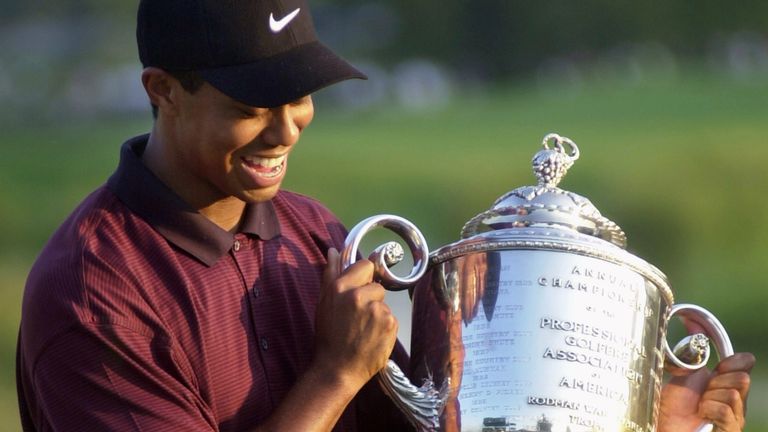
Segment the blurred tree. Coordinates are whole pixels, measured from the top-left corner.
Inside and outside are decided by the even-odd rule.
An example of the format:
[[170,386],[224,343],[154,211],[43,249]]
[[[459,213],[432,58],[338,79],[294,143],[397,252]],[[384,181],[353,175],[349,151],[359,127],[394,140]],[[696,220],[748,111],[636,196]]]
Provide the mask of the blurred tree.
[[[520,0],[451,1],[425,0],[415,2],[407,0],[374,0],[366,3],[355,0],[310,0],[321,21],[318,26],[337,32],[344,32],[335,20],[338,15],[323,15],[323,10],[331,9],[352,11],[363,8],[392,12],[395,18],[380,21],[392,30],[370,25],[361,30],[377,33],[366,38],[369,46],[356,46],[354,51],[387,62],[396,62],[408,57],[429,57],[461,71],[487,78],[505,78],[529,72],[537,67],[542,58],[574,53],[587,56],[623,42],[660,42],[681,55],[701,56],[708,47],[714,34],[741,31],[753,31],[768,35],[768,2],[760,0],[745,0],[735,3],[724,0],[650,0],[645,2],[592,0],[576,2],[568,0],[551,0],[543,3]],[[137,3],[114,0],[65,0],[54,2],[31,0],[24,2],[0,0],[3,12],[0,22],[7,22],[31,16],[45,16],[61,19],[91,15],[132,20]],[[352,44],[357,37],[345,33],[344,38]],[[353,25],[358,14],[343,24]],[[374,20],[366,19],[363,24],[371,24]]]
[[562,55],[592,55],[624,42],[658,42],[685,56],[704,56],[715,34],[742,31],[754,31],[768,35],[768,3],[758,0],[747,0],[736,4],[723,0],[706,0],[691,2],[682,0],[633,2],[551,0],[545,3],[519,0],[489,0],[480,2],[463,0],[449,2],[392,0],[389,4],[394,7],[402,21],[401,31],[384,52],[384,58],[395,59],[410,56],[432,57],[458,70],[492,78],[503,78],[527,73],[536,68],[543,58]]

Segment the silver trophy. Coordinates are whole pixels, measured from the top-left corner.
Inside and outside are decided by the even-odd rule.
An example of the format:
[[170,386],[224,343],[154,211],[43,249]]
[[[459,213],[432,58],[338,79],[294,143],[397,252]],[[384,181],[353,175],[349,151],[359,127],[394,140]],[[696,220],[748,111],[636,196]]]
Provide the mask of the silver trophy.
[[[626,236],[619,226],[602,216],[587,198],[558,188],[558,184],[580,154],[575,142],[555,134],[547,135],[532,161],[538,185],[518,188],[500,197],[491,208],[468,221],[462,229],[461,239],[429,253],[424,237],[412,223],[395,215],[379,215],[364,220],[351,230],[341,257],[344,269],[355,261],[363,235],[378,227],[388,228],[402,237],[410,250],[414,266],[408,277],[397,276],[388,269],[404,257],[403,248],[396,241],[377,247],[369,258],[375,263],[377,280],[390,290],[412,289],[413,308],[410,376],[406,376],[392,361],[379,374],[383,388],[419,431],[512,432],[651,432],[656,430],[663,367],[673,374],[688,373],[706,366],[712,341],[720,358],[734,354],[725,329],[711,313],[695,305],[675,304],[666,276],[654,266],[626,251]],[[673,315],[697,323],[705,332],[688,336],[671,349],[666,340],[667,324]],[[712,430],[712,424],[702,424],[700,431]]]

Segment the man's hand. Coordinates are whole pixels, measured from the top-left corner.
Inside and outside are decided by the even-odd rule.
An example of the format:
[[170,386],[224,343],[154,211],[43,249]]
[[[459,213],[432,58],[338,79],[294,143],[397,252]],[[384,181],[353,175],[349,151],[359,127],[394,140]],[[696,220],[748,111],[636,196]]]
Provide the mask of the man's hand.
[[662,388],[658,432],[692,432],[704,422],[712,422],[715,426],[715,432],[740,432],[744,428],[746,403],[750,385],[750,372],[755,362],[754,356],[749,353],[738,353],[721,361],[712,373],[704,368],[690,375],[674,377]]
[[333,373],[345,382],[362,387],[366,383],[380,370],[385,366],[396,342],[398,325],[396,319],[388,306],[384,303],[385,291],[380,284],[372,282],[374,268],[372,263],[367,260],[358,261],[339,275],[340,259],[336,249],[330,249],[328,256],[328,263],[324,276],[324,285],[322,289],[317,311],[316,324],[317,328],[315,361],[318,366]]
[[325,271],[316,316],[316,330],[315,355],[312,364],[294,385],[275,411],[257,430],[266,432],[292,430],[307,432],[326,432],[331,431],[349,403],[363,386],[380,370],[384,367],[396,343],[397,322],[390,310],[383,301],[385,293],[383,286],[372,282],[373,264],[366,260],[358,262],[339,275],[340,260],[338,252],[332,248],[328,255],[328,264]]

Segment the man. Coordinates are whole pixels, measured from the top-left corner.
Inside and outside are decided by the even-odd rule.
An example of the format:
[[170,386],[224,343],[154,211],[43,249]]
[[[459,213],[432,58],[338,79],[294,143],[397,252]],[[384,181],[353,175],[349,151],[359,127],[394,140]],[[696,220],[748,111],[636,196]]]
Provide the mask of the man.
[[[150,135],[130,139],[122,148],[120,165],[110,180],[87,199],[53,236],[30,273],[25,295],[18,353],[18,385],[24,430],[143,430],[148,431],[329,430],[338,423],[337,430],[396,430],[407,425],[374,383],[363,387],[383,365],[395,347],[397,322],[383,301],[383,287],[371,283],[373,265],[362,260],[339,277],[337,248],[344,243],[345,229],[326,209],[307,197],[279,191],[293,146],[314,115],[310,93],[331,83],[364,76],[317,41],[307,6],[303,1],[146,0],[139,6],[137,39],[144,70],[141,81],[158,116]],[[326,174],[318,161],[318,175]]]
[[[22,423],[25,430],[264,431],[395,431],[409,428],[372,379],[391,354],[404,364],[404,356],[396,341],[397,323],[383,301],[383,287],[372,282],[372,263],[362,260],[340,274],[338,252],[346,233],[339,221],[314,200],[279,189],[294,145],[314,114],[310,93],[341,80],[365,77],[318,42],[304,1],[143,0],[139,6],[137,40],[143,66],[142,82],[157,115],[151,134],[130,139],[123,145],[119,167],[106,184],[88,197],[54,235],[30,272],[25,293],[18,351],[17,374]],[[723,371],[717,385],[727,393],[727,410],[697,411],[686,404],[698,401],[701,389],[673,391],[665,408],[670,430],[703,413],[727,430],[739,430],[744,406],[731,398],[747,398],[749,357],[740,363]],[[328,175],[318,160],[317,175]]]

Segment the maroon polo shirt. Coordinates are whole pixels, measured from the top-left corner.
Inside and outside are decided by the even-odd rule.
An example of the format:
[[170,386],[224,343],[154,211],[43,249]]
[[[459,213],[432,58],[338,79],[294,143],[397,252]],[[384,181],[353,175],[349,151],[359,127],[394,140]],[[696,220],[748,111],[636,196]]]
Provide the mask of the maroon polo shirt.
[[[313,355],[315,310],[328,248],[341,248],[347,231],[325,207],[309,198],[282,190],[272,201],[247,206],[241,230],[234,235],[219,228],[185,203],[148,170],[140,160],[148,136],[140,136],[123,145],[119,167],[107,183],[88,197],[53,235],[30,272],[25,291],[17,356],[17,384],[23,429],[27,431],[248,431],[266,419],[309,365]],[[401,417],[373,379],[348,407],[334,431],[389,431],[407,429]]]

